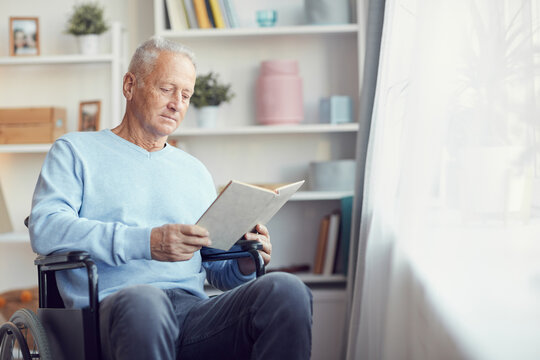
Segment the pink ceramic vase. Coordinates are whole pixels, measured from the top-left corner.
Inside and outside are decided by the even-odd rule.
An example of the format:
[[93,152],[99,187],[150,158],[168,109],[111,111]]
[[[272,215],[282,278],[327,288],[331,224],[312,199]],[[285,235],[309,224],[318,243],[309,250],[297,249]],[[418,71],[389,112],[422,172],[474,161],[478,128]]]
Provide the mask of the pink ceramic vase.
[[261,64],[260,72],[256,85],[256,115],[258,123],[267,125],[278,124],[292,124],[301,122],[303,119],[303,99],[302,80],[299,75],[299,70],[297,61],[291,60],[274,60],[270,61],[263,61]]

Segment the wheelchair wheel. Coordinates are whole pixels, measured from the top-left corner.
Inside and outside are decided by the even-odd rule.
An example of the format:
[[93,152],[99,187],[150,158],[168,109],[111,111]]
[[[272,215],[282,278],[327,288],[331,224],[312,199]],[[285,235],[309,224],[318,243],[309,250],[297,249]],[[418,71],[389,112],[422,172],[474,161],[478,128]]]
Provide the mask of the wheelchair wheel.
[[0,329],[0,360],[29,360],[33,359],[52,360],[45,332],[38,318],[32,311],[26,309],[22,309],[15,312],[8,323],[4,324]]

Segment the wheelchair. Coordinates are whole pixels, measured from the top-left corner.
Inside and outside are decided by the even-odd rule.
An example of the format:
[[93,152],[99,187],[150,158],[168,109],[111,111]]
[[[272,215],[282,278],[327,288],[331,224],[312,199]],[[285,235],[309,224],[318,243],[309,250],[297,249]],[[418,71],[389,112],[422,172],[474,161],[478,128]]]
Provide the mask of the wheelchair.
[[[95,263],[87,252],[81,251],[71,251],[63,253],[54,253],[46,256],[40,255],[34,261],[38,271],[39,306],[37,314],[28,309],[20,309],[13,314],[9,321],[0,326],[0,360],[29,360],[33,359],[50,360],[97,360],[101,359],[101,352],[99,330],[98,271]],[[55,272],[85,267],[87,273],[89,306],[79,309],[66,309],[57,287]],[[202,262],[228,260],[246,257],[251,257],[255,263],[257,277],[262,276],[265,272],[264,264],[257,250],[262,250],[262,244],[257,241],[239,240],[231,250],[226,252],[208,248],[201,249]]]

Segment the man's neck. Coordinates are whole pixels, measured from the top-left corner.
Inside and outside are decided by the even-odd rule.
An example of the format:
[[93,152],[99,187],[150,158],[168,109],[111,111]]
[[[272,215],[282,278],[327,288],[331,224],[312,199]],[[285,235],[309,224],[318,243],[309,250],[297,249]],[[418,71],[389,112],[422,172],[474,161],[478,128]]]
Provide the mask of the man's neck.
[[128,122],[125,116],[121,124],[111,130],[115,134],[132,143],[150,152],[158,151],[164,148],[168,137],[151,137],[142,130],[135,127],[131,125],[129,121]]

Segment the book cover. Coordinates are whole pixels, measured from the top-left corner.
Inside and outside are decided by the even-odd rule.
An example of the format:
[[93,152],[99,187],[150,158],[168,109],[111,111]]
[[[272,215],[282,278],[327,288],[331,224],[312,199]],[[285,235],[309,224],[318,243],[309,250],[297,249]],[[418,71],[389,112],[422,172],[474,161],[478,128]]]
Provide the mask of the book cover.
[[193,5],[195,13],[197,19],[198,27],[202,29],[205,28],[212,28],[206,6],[205,0],[193,0]]
[[329,225],[330,219],[329,215],[325,215],[321,220],[319,228],[319,232],[316,252],[314,261],[313,272],[315,274],[323,274],[324,261],[325,257],[326,247],[328,236]]
[[223,0],[224,5],[224,9],[227,14],[228,20],[229,18],[230,26],[231,28],[235,28],[239,27],[238,19],[236,11],[234,4],[234,0]]
[[219,0],[208,0],[210,5],[211,10],[216,28],[225,28],[225,23],[223,17],[223,15],[220,8]]
[[14,231],[13,230],[12,225],[9,215],[7,207],[3,194],[1,184],[0,185],[0,233],[5,233]]
[[189,26],[189,28],[194,29],[198,28],[197,18],[195,12],[194,6],[192,0],[183,0],[184,4],[185,12],[186,12]]
[[327,237],[326,245],[326,249],[323,270],[323,275],[331,275],[333,272],[336,259],[337,250],[339,233],[340,229],[340,214],[337,212],[329,215],[329,221]]
[[173,31],[179,31],[188,29],[188,24],[186,14],[184,10],[183,0],[166,0],[170,26]]
[[212,247],[223,250],[229,250],[243,235],[252,230],[258,224],[266,224],[304,183],[304,181],[284,185],[272,190],[232,180],[221,192],[216,199],[196,223],[209,231],[212,242]]
[[350,243],[352,220],[352,214],[353,196],[348,196],[341,199],[341,218],[340,233],[338,243],[338,252],[334,272],[343,274],[347,276]]
[[169,13],[168,5],[167,4],[167,0],[163,0],[164,14],[164,25],[165,29],[170,30],[171,28]]
[[225,0],[219,0],[219,7],[221,11],[222,16],[224,21],[224,24],[225,28],[230,28],[232,27],[230,23],[229,17],[226,11],[225,4]]
[[216,26],[213,14],[211,7],[210,2],[209,0],[205,0],[206,12],[207,10],[208,17],[210,21],[210,23],[212,28],[216,28]]

